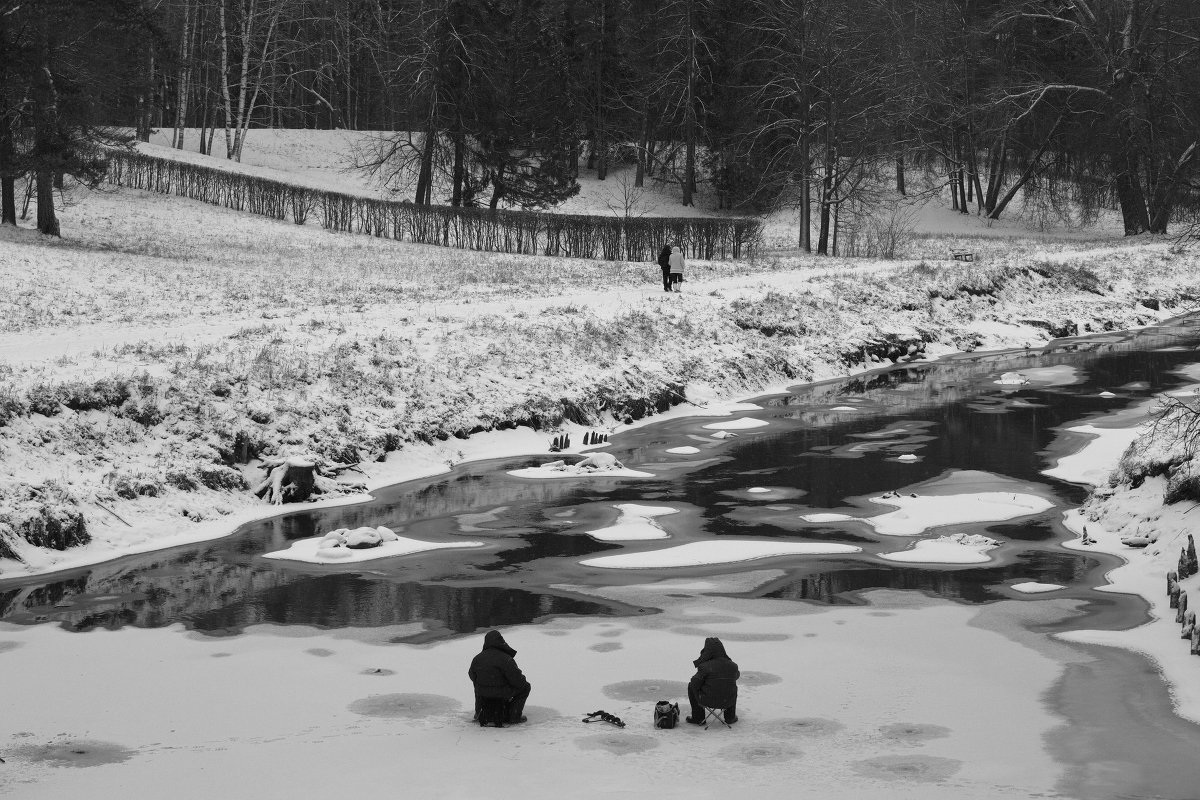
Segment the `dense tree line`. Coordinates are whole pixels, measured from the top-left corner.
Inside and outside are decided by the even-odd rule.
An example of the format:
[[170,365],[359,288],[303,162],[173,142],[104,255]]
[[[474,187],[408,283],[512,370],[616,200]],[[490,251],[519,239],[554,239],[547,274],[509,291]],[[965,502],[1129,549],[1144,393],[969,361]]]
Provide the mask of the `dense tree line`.
[[1191,0],[339,0],[0,0],[0,178],[5,188],[5,221],[12,221],[14,180],[33,172],[39,197],[62,174],[94,175],[94,145],[112,136],[103,125],[119,126],[145,140],[151,129],[173,129],[173,144],[238,160],[247,129],[262,126],[384,131],[360,163],[411,194],[414,203],[544,209],[574,194],[582,167],[605,180],[615,162],[629,164],[634,187],[651,180],[671,182],[687,206],[706,185],[721,208],[759,211],[792,205],[799,212],[801,247],[835,252],[839,230],[870,213],[885,182],[902,194],[941,190],[956,210],[998,218],[1017,196],[1051,208],[1120,209],[1127,234],[1167,231],[1172,220],[1194,219],[1200,202],[1200,91],[1200,3]]

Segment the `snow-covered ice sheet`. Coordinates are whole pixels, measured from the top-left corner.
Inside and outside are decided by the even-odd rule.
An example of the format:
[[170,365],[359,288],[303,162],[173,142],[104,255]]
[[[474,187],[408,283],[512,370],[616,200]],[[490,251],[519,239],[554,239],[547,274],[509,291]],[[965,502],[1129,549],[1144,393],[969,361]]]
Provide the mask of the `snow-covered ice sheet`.
[[847,521],[858,518],[847,514],[819,512],[821,513],[816,513],[801,515],[801,519],[808,522],[818,523]]
[[703,426],[704,429],[725,431],[730,430],[741,430],[750,429],[767,426],[769,423],[760,419],[747,417],[744,417],[732,420],[709,423]]
[[912,548],[897,552],[881,554],[882,558],[895,562],[960,564],[983,563],[991,560],[985,551],[992,549],[998,545],[996,541],[980,535],[954,534],[933,539],[917,541]]
[[624,468],[601,470],[575,469],[575,468],[560,469],[552,467],[540,466],[519,469],[509,471],[508,474],[517,477],[543,479],[557,479],[586,477],[591,478],[647,478],[654,477],[653,473]]
[[1089,435],[1095,437],[1076,453],[1060,458],[1056,465],[1041,472],[1045,475],[1069,482],[1096,485],[1103,484],[1125,450],[1140,434],[1139,427],[1112,429],[1100,428],[1093,425],[1067,427],[1066,432]]
[[859,518],[881,534],[897,536],[914,536],[936,527],[951,525],[984,522],[997,522],[1039,513],[1054,506],[1050,501],[1037,495],[1002,492],[981,492],[968,494],[954,495],[883,496],[870,498],[870,502],[895,506],[896,510],[872,517]]
[[1026,593],[1042,593],[1060,590],[1065,588],[1063,585],[1034,582],[1024,582],[1011,585],[1011,588],[1016,591]]
[[579,562],[586,566],[620,569],[639,569],[701,566],[725,564],[782,556],[801,555],[843,554],[861,552],[861,548],[849,545],[820,543],[800,543],[753,541],[717,541],[695,542],[661,550],[596,557]]
[[619,504],[614,507],[620,511],[620,515],[614,524],[608,527],[587,532],[589,536],[601,541],[636,541],[669,538],[669,534],[653,521],[655,517],[678,513],[678,509],[670,507],[646,506],[635,504]]
[[335,564],[355,563],[443,549],[458,549],[482,547],[485,542],[469,541],[447,543],[431,542],[402,537],[375,547],[363,549],[335,548],[319,547],[324,538],[320,536],[294,541],[288,549],[266,553],[263,557],[268,558],[322,564]]

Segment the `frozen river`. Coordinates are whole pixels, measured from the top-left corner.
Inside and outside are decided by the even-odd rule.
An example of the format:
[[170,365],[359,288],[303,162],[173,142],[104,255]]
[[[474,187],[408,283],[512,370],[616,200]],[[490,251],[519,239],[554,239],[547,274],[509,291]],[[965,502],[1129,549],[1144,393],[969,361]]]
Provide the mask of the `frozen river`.
[[[500,627],[540,632],[547,643],[594,633],[596,658],[619,650],[617,630],[630,641],[664,627],[681,636],[721,635],[760,688],[762,725],[771,685],[790,680],[783,665],[763,672],[738,654],[806,635],[805,658],[828,662],[857,641],[842,625],[861,629],[852,673],[870,663],[927,666],[916,695],[972,677],[960,661],[929,650],[996,646],[994,657],[1004,661],[1006,641],[1047,668],[1025,698],[1051,721],[1030,722],[1031,745],[1047,757],[1023,776],[1018,746],[1006,757],[1004,741],[966,746],[958,758],[923,756],[889,771],[893,754],[864,752],[855,773],[869,780],[920,780],[923,798],[941,783],[961,797],[1023,797],[1050,790],[1077,797],[1193,797],[1200,782],[1200,729],[1171,716],[1168,693],[1149,662],[1133,653],[1063,644],[1048,635],[1059,630],[1125,628],[1145,619],[1145,603],[1135,597],[1095,591],[1113,558],[1064,548],[1063,511],[1081,504],[1087,489],[1042,473],[1083,443],[1062,429],[1075,425],[1130,426],[1147,398],[1188,383],[1180,370],[1196,363],[1200,329],[1194,324],[1059,342],[1043,351],[992,353],[902,365],[753,400],[758,410],[666,421],[613,436],[608,452],[649,477],[530,479],[509,472],[557,458],[549,455],[461,464],[446,475],[380,490],[370,503],[286,515],[249,525],[226,539],[128,558],[48,578],[0,582],[0,664],[36,665],[37,646],[78,659],[119,659],[102,630],[125,632],[170,664],[179,638],[230,654],[261,636],[277,641],[286,632],[388,646],[388,654],[442,652],[475,646],[465,635]],[[318,565],[262,558],[319,532],[363,525],[384,525],[408,537],[444,543],[483,542],[479,548],[444,550],[353,565]],[[31,745],[40,735],[23,722],[20,730],[0,729],[0,755],[8,755],[8,780],[25,754],[37,767],[19,787],[32,798],[74,785]],[[950,532],[996,540],[974,563],[899,560],[915,543]],[[681,689],[655,674],[592,681],[612,710]],[[741,768],[766,767],[801,758],[783,745],[741,757]],[[701,563],[646,567],[647,556],[690,545]],[[116,772],[157,751],[140,740],[99,766]],[[772,546],[839,545],[853,553],[772,555]],[[870,715],[863,707],[841,720],[832,707],[824,713],[829,735]],[[947,726],[913,724],[908,749],[940,737]],[[877,502],[888,496],[922,502],[884,525],[876,516],[905,509]],[[530,713],[565,721],[593,709],[556,707]],[[978,504],[1010,495],[1016,505],[990,517]],[[917,633],[921,616],[939,619],[940,639]],[[738,708],[748,731],[756,715],[753,692]],[[1033,596],[1013,588],[1026,582],[1061,586]],[[990,749],[997,763],[986,769],[965,755]],[[748,542],[763,547],[763,558],[737,561]],[[947,525],[927,530],[922,524],[935,507]],[[800,635],[805,623],[779,627],[790,615],[820,627]],[[1000,383],[1001,374],[1017,372],[1029,382]],[[691,654],[672,669],[684,681]],[[713,438],[722,420],[735,436]],[[880,669],[879,680],[912,680]],[[999,712],[980,707],[977,725]]]

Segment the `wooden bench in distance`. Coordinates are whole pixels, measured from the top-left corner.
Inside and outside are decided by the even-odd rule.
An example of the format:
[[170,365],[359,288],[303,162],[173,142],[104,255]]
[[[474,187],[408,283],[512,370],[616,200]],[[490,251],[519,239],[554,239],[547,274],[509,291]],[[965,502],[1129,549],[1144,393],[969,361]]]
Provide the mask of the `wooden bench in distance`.
[[951,249],[951,255],[953,260],[973,262],[975,254],[972,251],[960,249]]

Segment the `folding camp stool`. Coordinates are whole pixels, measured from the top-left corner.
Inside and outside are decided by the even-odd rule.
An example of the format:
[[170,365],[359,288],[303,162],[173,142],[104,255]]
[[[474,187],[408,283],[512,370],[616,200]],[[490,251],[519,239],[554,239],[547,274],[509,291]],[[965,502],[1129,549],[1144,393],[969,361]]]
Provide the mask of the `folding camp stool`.
[[704,725],[704,729],[708,730],[709,724],[709,718],[714,719],[722,724],[727,728],[731,728],[731,726],[724,718],[724,710],[719,708],[704,707],[705,712]]
[[508,701],[501,698],[477,698],[477,722],[482,728],[491,725],[502,728],[507,721],[508,711]]

